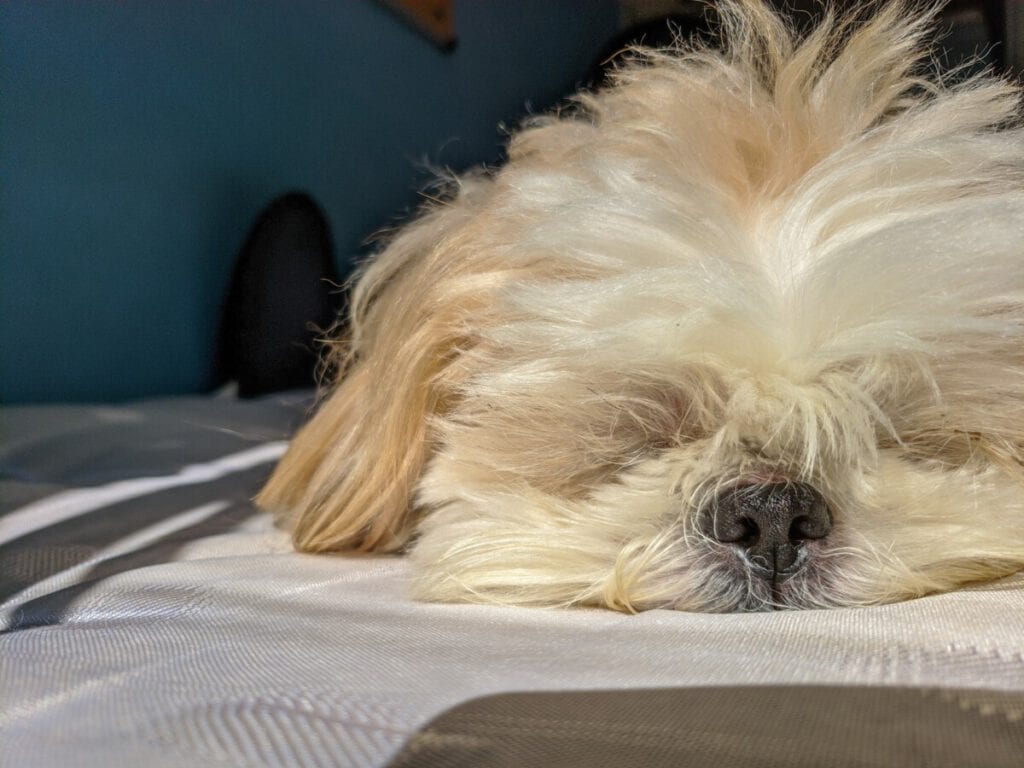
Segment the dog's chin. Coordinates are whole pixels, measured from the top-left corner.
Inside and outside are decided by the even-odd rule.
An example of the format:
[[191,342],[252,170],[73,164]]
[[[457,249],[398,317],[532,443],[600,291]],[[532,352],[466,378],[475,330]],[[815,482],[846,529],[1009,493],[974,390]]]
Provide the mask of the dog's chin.
[[[464,539],[440,558],[429,539],[427,545],[414,547],[413,554],[418,576],[414,591],[417,599],[440,602],[468,602],[512,606],[562,607],[591,606],[634,613],[652,610],[670,610],[706,613],[740,613],[860,607],[915,597],[950,585],[915,586],[907,581],[900,590],[893,582],[883,585],[878,574],[863,568],[872,559],[847,549],[819,553],[797,572],[787,575],[769,574],[752,567],[737,553],[707,552],[700,555],[678,553],[671,563],[656,563],[646,560],[630,573],[634,563],[618,563],[603,577],[587,583],[579,580],[580,571],[551,570],[544,573],[524,562],[509,562],[503,553],[492,550],[489,565],[463,571],[455,563],[471,545]],[[988,577],[1013,572],[1012,564],[1001,574],[990,573]],[[562,550],[574,549],[567,541]],[[558,557],[552,549],[552,561]]]
[[867,565],[868,558],[859,558],[855,549],[833,543],[813,542],[788,572],[778,573],[760,566],[740,547],[709,542],[686,545],[680,541],[679,545],[662,552],[658,562],[645,562],[643,575],[635,581],[610,579],[604,591],[580,602],[635,611],[662,609],[712,613],[753,612],[848,607],[878,601],[856,587],[858,566]]
[[690,570],[689,577],[700,585],[691,596],[680,598],[663,607],[679,610],[722,613],[729,612],[755,612],[800,609],[833,608],[848,604],[850,597],[843,595],[840,586],[843,569],[843,554],[829,555],[822,546],[820,551],[810,556],[800,569],[790,574],[767,573],[751,564],[741,551],[716,552],[698,561],[698,566]]

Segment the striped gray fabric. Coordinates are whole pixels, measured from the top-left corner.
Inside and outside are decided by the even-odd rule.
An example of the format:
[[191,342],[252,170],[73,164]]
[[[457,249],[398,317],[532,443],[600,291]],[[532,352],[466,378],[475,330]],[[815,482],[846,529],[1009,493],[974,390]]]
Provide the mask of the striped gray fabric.
[[[858,765],[886,764],[884,754],[926,756],[921,738],[952,739],[961,725],[998,757],[1015,748],[1024,725],[1024,576],[950,594],[870,609],[720,616],[653,611],[634,617],[596,610],[554,611],[411,603],[407,562],[396,557],[315,557],[292,553],[286,536],[249,503],[309,405],[307,397],[244,403],[211,398],[147,402],[122,408],[19,408],[0,411],[0,765],[291,766],[473,765],[515,764],[528,751],[557,766],[561,747],[580,755],[579,743],[606,744],[587,753],[590,766],[619,755],[671,749],[680,739],[644,742],[671,710],[671,729],[706,727],[712,705],[747,713],[750,727],[684,743],[735,746],[724,754],[746,754],[779,712],[799,712],[803,701],[847,718],[851,707],[869,707],[850,745],[831,753],[865,757]],[[885,729],[893,750],[878,750],[878,724],[896,710],[907,726]],[[518,695],[510,712],[481,696]],[[686,753],[695,764],[715,764],[714,753]],[[555,705],[522,692],[564,693]],[[612,729],[608,712],[636,712]]]
[[1024,703],[1021,693],[915,689],[893,687],[767,686],[728,686],[635,691],[526,693],[505,694],[472,701],[444,713],[409,740],[392,764],[393,768],[475,768],[482,765],[529,768],[614,766],[618,768],[676,768],[680,766],[742,766],[746,768],[848,768],[865,766],[979,768],[1020,768],[1024,754],[1024,732],[1018,715]]

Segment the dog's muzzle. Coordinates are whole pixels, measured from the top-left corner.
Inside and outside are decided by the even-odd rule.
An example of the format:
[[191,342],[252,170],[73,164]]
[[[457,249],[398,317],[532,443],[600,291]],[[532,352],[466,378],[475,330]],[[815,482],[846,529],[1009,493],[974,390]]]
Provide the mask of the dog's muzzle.
[[719,543],[732,545],[755,573],[774,582],[787,578],[800,571],[811,558],[805,542],[824,539],[832,529],[832,517],[824,498],[812,487],[799,483],[742,484],[725,491],[702,511],[700,521],[701,531]]

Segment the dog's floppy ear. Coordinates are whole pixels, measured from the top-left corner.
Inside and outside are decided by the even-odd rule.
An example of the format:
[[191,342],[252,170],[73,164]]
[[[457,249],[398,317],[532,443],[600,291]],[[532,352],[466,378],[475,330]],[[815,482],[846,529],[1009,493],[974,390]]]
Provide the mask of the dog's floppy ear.
[[401,548],[413,527],[412,496],[431,449],[430,421],[450,403],[457,350],[467,347],[465,313],[478,310],[479,292],[460,290],[459,260],[453,256],[463,238],[458,235],[472,215],[472,203],[464,188],[458,199],[432,210],[406,229],[369,263],[356,283],[350,306],[351,339],[335,343],[339,379],[311,421],[298,433],[256,502],[280,515],[291,528],[297,548],[311,552],[350,549],[389,551]]

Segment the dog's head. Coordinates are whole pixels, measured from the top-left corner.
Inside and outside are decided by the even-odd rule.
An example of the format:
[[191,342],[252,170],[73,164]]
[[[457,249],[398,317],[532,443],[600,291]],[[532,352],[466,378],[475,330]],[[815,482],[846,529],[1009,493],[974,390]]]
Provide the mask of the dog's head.
[[891,3],[868,21],[830,21],[802,38],[759,3],[722,3],[726,48],[646,52],[604,91],[578,96],[575,109],[534,122],[513,140],[504,169],[455,180],[450,201],[424,212],[368,264],[355,287],[342,376],[314,419],[302,430],[260,499],[290,517],[300,549],[412,549],[421,596],[433,599],[721,611],[864,604],[908,597],[1010,572],[1024,565],[1024,186],[1024,154],[1015,87],[990,77],[943,85],[917,76],[931,19]]

